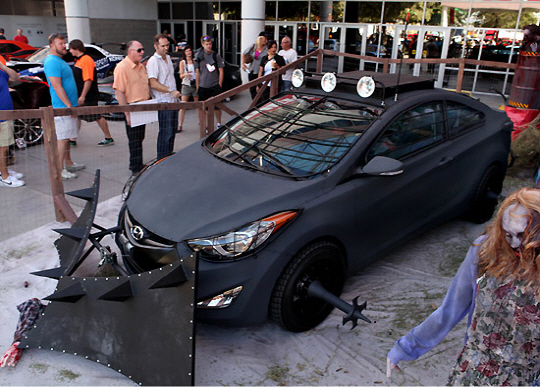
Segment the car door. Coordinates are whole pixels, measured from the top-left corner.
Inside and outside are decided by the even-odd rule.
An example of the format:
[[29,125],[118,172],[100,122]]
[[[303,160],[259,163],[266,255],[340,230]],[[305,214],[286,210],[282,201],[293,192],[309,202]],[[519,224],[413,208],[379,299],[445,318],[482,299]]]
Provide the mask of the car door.
[[400,114],[381,131],[378,137],[367,151],[366,162],[377,156],[385,156],[400,160],[403,164],[403,173],[391,176],[372,176],[361,178],[357,203],[357,226],[359,234],[364,236],[361,242],[363,251],[377,251],[392,247],[399,240],[444,216],[452,205],[452,194],[449,188],[453,183],[453,152],[446,139],[442,100],[417,105]]

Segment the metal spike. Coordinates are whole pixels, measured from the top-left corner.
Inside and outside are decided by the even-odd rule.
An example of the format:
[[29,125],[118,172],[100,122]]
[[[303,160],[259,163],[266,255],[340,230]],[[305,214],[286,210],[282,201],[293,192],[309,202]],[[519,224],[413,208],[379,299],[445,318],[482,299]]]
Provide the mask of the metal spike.
[[70,238],[74,240],[78,241],[82,240],[85,234],[86,230],[86,228],[82,228],[72,227],[73,228],[59,229],[53,229],[53,231],[57,232],[60,234]]
[[94,187],[89,188],[67,192],[66,194],[77,198],[89,201],[93,200],[95,192],[95,191]]
[[74,284],[60,290],[44,298],[45,300],[63,302],[74,303],[87,294],[80,282],[75,282]]
[[66,268],[64,267],[56,267],[58,268],[48,269],[44,270],[30,273],[33,275],[45,277],[58,280],[63,276]]
[[100,300],[113,301],[124,301],[134,296],[134,293],[131,284],[131,282],[128,278],[121,283],[110,290],[107,291],[97,298]]
[[174,287],[178,286],[187,280],[187,276],[185,271],[183,265],[179,265],[166,275],[161,278],[149,287],[149,289],[154,289],[163,288]]

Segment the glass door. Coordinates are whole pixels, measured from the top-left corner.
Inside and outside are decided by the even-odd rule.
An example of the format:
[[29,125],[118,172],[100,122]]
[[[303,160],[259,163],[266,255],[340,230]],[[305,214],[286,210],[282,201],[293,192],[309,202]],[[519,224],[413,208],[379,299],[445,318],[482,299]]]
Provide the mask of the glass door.
[[239,64],[239,60],[240,52],[238,51],[240,47],[240,32],[239,23],[235,21],[227,21],[223,23],[223,36],[221,36],[222,48],[223,53],[222,54],[224,60],[232,64]]
[[[450,28],[440,27],[425,26],[420,28],[416,44],[415,58],[419,59],[424,58],[439,58],[446,59],[448,53],[450,32]],[[420,75],[431,76],[436,79],[436,87],[442,87],[443,83],[445,68],[445,64],[431,64],[415,64],[413,73],[417,76]]]
[[[213,21],[203,21],[203,34],[211,37],[213,43],[212,48],[223,56],[222,47],[222,43],[224,43],[220,41],[220,26],[219,22]],[[200,36],[198,41],[200,46]]]

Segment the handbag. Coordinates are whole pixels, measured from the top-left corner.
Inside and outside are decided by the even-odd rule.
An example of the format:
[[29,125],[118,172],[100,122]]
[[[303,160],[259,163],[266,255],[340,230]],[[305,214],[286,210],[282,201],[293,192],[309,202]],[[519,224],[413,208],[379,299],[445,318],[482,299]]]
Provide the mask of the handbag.
[[249,54],[244,54],[244,63],[247,64],[251,64],[253,61],[253,56],[252,54],[255,48],[253,45],[252,47]]

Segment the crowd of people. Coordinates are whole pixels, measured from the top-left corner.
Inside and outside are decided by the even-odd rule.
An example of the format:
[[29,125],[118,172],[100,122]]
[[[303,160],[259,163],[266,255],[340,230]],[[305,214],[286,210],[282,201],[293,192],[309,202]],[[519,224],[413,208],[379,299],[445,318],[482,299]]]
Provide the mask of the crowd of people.
[[[17,28],[17,34],[14,36],[12,40],[21,42],[27,44],[29,44],[28,38],[24,35],[23,36],[23,31],[20,27],[18,30]],[[0,40],[8,40],[6,36],[5,35],[5,30],[4,28],[0,28]]]
[[[157,103],[172,103],[182,101],[204,101],[221,93],[223,88],[225,60],[213,48],[213,40],[208,34],[200,38],[200,48],[196,51],[182,39],[178,43],[165,31],[153,38],[154,52],[145,66],[141,62],[146,52],[141,42],[134,40],[126,43],[127,55],[115,68],[113,88],[120,106],[155,99]],[[67,53],[68,45],[63,34],[56,33],[50,35],[48,40],[50,52],[44,63],[44,72],[48,84],[53,108],[72,108],[82,106],[97,106],[99,97],[95,62],[86,52],[84,43],[77,38],[69,42],[69,50],[76,60],[72,67],[62,59]],[[77,139],[81,126],[81,121],[96,122],[103,133],[104,139],[96,145],[101,147],[115,144],[107,122],[101,114],[58,116],[54,118],[57,140],[59,164],[63,181],[77,178],[77,172],[85,168],[84,164],[72,160],[72,147],[77,145]],[[263,31],[252,46],[242,54],[242,69],[249,72],[249,80],[264,76],[296,60],[298,55],[292,47],[290,36],[283,37],[281,43],[282,48],[278,53],[278,43],[273,40],[267,40]],[[162,159],[173,152],[176,133],[182,132],[186,109],[158,110],[157,158]],[[132,124],[131,113],[125,112],[125,126],[129,151],[129,170],[136,175],[144,168],[143,145],[147,125],[137,122]],[[7,169],[7,150],[13,143],[13,121],[4,121],[0,141],[0,171],[2,175],[1,185],[15,187],[23,186],[22,174]],[[18,79],[18,74],[3,64],[1,69],[0,90],[5,96],[4,101],[12,102],[9,96],[8,80]],[[181,49],[183,55],[179,65],[180,89],[177,89],[174,69],[170,54]],[[291,89],[292,70],[288,70],[280,79],[280,90]],[[216,126],[218,130],[222,125],[222,111],[215,107]],[[268,99],[270,90],[269,83],[262,94],[262,99]],[[256,97],[259,87],[252,87],[250,91],[252,98]],[[203,121],[202,109],[197,109],[199,124]],[[13,105],[4,105],[0,109],[13,110]],[[22,40],[22,29],[16,35]],[[249,55],[253,60],[247,61]]]

